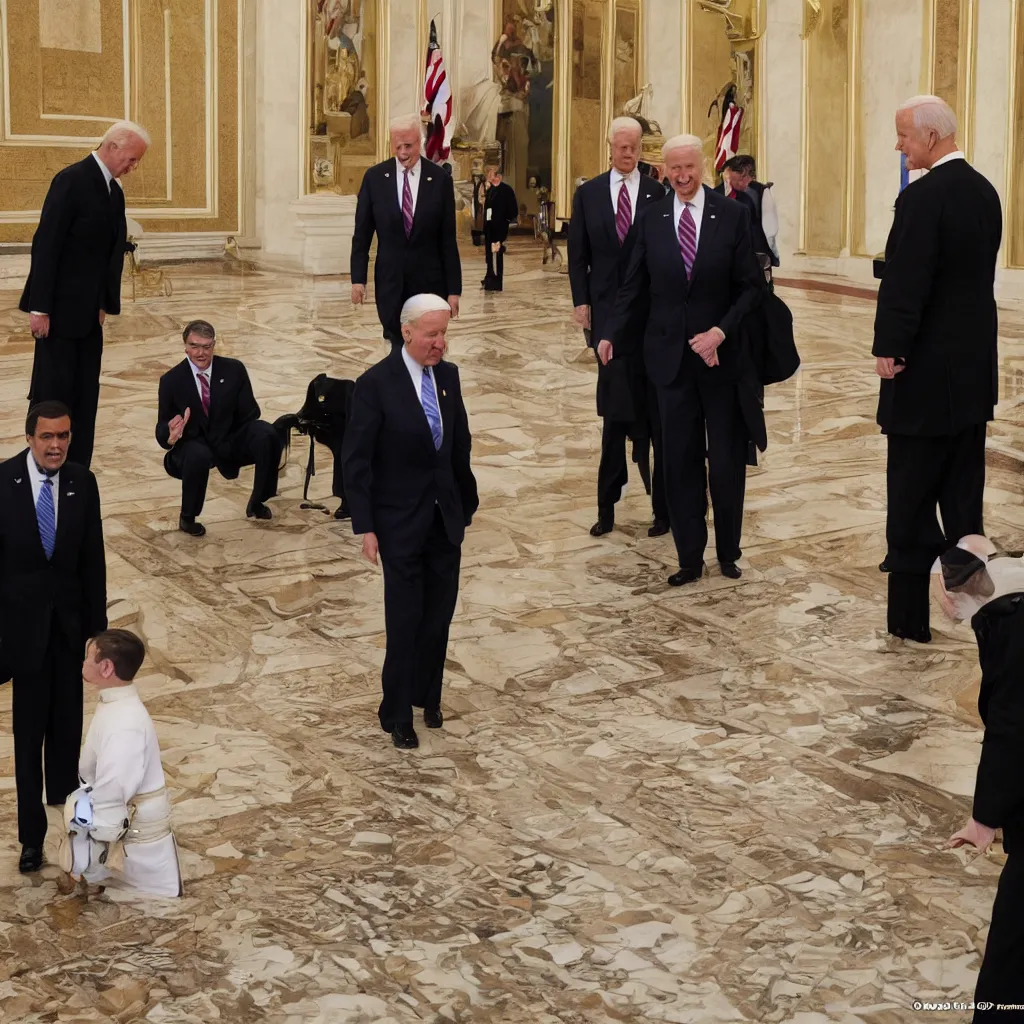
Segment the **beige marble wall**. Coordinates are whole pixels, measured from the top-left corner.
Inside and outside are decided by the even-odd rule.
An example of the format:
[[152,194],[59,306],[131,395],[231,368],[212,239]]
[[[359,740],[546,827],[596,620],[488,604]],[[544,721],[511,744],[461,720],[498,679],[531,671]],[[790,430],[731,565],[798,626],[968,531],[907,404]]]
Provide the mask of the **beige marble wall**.
[[683,130],[681,105],[683,65],[682,4],[675,2],[653,2],[645,0],[643,21],[646,43],[645,78],[653,87],[652,112],[654,119],[659,122],[667,138]]

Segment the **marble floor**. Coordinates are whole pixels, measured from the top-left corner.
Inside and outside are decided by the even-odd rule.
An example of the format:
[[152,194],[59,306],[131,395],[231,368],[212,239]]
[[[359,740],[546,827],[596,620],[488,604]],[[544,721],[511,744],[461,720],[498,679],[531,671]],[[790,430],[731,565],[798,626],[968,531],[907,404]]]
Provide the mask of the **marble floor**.
[[[108,331],[96,463],[105,516],[112,622],[139,630],[150,647],[140,686],[158,725],[187,886],[182,901],[129,901],[108,892],[87,902],[55,897],[55,867],[33,878],[18,876],[9,687],[0,688],[0,1020],[311,1024],[708,1022],[889,1023],[920,1019],[912,1001],[970,998],[1001,859],[945,851],[944,840],[966,820],[979,744],[976,653],[969,630],[940,625],[930,648],[891,640],[884,631],[883,444],[873,423],[872,301],[792,282],[780,291],[795,311],[804,369],[767,395],[770,450],[749,478],[743,580],[711,576],[682,592],[668,590],[672,543],[646,538],[650,510],[635,481],[611,536],[589,538],[599,440],[592,364],[571,321],[566,278],[542,271],[537,249],[517,244],[503,296],[468,290],[450,345],[466,390],[482,504],[466,543],[461,596],[452,632],[442,732],[423,731],[417,753],[395,751],[374,717],[384,645],[380,573],[363,562],[349,526],[300,505],[305,447],[294,447],[271,524],[245,521],[246,486],[212,479],[203,542],[176,532],[177,484],[164,475],[154,433],[157,375],[180,358],[180,324],[201,315],[218,325],[222,352],[245,359],[267,418],[297,410],[316,372],[352,377],[384,354],[371,307],[354,314],[345,285],[225,262],[169,268],[172,296],[137,297]],[[994,429],[986,513],[991,537],[1007,547],[1024,547],[1018,396],[1024,371],[1024,316],[1005,315],[1001,421]],[[20,450],[31,345],[12,279],[0,296],[0,456]],[[320,472],[311,493],[329,494],[329,473]],[[482,276],[473,252],[466,281]]]

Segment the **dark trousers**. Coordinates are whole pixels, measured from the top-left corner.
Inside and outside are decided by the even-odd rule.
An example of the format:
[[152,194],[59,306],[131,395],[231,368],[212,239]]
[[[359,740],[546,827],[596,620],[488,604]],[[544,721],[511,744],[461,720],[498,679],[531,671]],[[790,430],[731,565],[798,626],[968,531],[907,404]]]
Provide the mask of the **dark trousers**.
[[[488,238],[485,231],[485,239],[486,273],[484,284],[486,289],[499,291],[503,290],[503,276],[505,247],[504,242],[497,239]],[[497,253],[492,252],[491,246],[498,241],[501,247]]]
[[[606,418],[603,419],[601,456],[598,472],[598,502],[599,514],[603,517],[614,517],[614,508],[628,479],[627,442],[631,425]],[[651,490],[653,514],[655,519],[666,521],[670,518],[665,494],[664,475],[661,464],[662,452],[660,424],[656,412],[650,423],[650,436],[633,442],[633,458],[636,463],[648,462],[653,449],[653,469],[651,477]]]
[[[1024,1005],[1024,859],[1019,852],[1008,856],[999,880],[984,957],[975,992],[975,1002]],[[1024,1021],[1024,1011],[999,1011],[994,1008],[990,1010],[975,1010],[974,1022]]]
[[67,460],[90,467],[94,444],[95,426],[98,405],[103,342],[103,331],[98,321],[93,332],[85,338],[63,339],[52,337],[36,338],[30,395],[30,404],[51,400],[63,402],[71,411],[72,437]]
[[386,652],[382,675],[383,698],[378,713],[382,729],[389,732],[398,724],[411,724],[414,707],[437,709],[440,705],[449,630],[458,594],[461,548],[449,542],[439,508],[435,510],[434,521],[419,551],[395,552],[382,545],[381,554],[384,581]]
[[886,539],[889,576],[888,629],[906,631],[926,629],[929,623],[929,574],[935,558],[965,535],[983,533],[983,509],[986,425],[978,423],[955,435],[943,437],[922,437],[888,434]]
[[[255,465],[254,479],[251,502],[263,502],[276,495],[281,448],[281,442],[272,425],[262,420],[256,420],[247,424],[235,437],[225,462],[239,466]],[[178,442],[169,454],[169,468],[182,482],[182,497],[181,516],[192,519],[202,513],[210,469],[217,464],[217,457],[209,445],[200,439]]]
[[42,666],[35,672],[14,676],[12,709],[19,840],[22,845],[41,848],[47,831],[47,818],[43,804],[44,782],[47,803],[62,805],[68,795],[78,787],[78,765],[83,723],[82,651],[73,649],[54,616],[48,646]]
[[670,521],[681,568],[697,568],[702,564],[707,540],[707,491],[709,482],[715,526],[716,551],[719,562],[734,562],[739,560],[745,490],[748,433],[740,407],[736,383],[716,375],[718,370],[696,374],[685,368],[672,386],[658,388],[657,399],[660,408],[663,453],[661,463]]

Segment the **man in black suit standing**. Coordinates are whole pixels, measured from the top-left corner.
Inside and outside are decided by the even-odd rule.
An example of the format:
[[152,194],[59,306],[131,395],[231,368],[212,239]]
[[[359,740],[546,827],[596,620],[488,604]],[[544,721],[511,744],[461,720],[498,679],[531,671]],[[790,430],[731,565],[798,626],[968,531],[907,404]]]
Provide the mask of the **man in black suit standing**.
[[99,494],[94,474],[66,459],[73,431],[70,413],[62,403],[47,400],[30,408],[26,423],[27,450],[0,464],[0,653],[13,678],[13,726],[21,873],[40,870],[48,819],[43,805],[44,779],[47,804],[61,806],[78,785],[78,761],[82,738],[83,700],[81,665],[87,639],[107,628],[105,556]]
[[400,319],[403,303],[412,295],[430,292],[447,300],[453,318],[458,316],[462,285],[461,264],[457,244],[453,179],[436,164],[422,157],[422,126],[418,117],[410,116],[392,121],[390,135],[393,158],[370,168],[364,176],[358,197],[351,253],[352,302],[360,306],[365,300],[371,242],[376,232],[377,250],[374,272],[376,307],[385,337],[395,346],[403,345]]
[[443,361],[450,310],[444,300],[434,295],[418,295],[406,300],[401,315],[404,344],[358,378],[343,447],[344,478],[354,534],[361,534],[363,554],[372,564],[383,563],[387,647],[382,674],[383,699],[378,712],[381,727],[391,734],[394,746],[405,749],[418,747],[412,708],[422,707],[427,728],[442,727],[441,696],[449,629],[457,600],[462,541],[479,504],[476,482],[470,466],[471,438],[456,365]]
[[777,267],[779,263],[776,240],[779,229],[778,212],[772,193],[772,183],[762,183],[756,180],[756,162],[751,155],[740,154],[727,161],[722,170],[723,181],[714,190],[746,204],[751,216],[752,233],[755,251],[759,258],[764,257],[771,266]]
[[897,149],[906,155],[908,168],[930,171],[905,189],[897,200],[877,302],[873,348],[880,385],[877,421],[887,438],[887,506],[888,630],[891,635],[918,642],[930,642],[928,583],[932,561],[960,536],[983,533],[986,423],[992,419],[997,398],[997,312],[993,286],[1003,223],[1000,202],[995,188],[966,162],[956,143],[956,116],[950,107],[938,97],[924,96],[910,100],[896,113]]
[[738,580],[747,451],[751,434],[741,403],[740,386],[753,370],[738,326],[763,298],[766,283],[754,257],[747,208],[704,187],[702,141],[694,135],[680,135],[666,141],[662,156],[674,193],[653,206],[640,221],[630,266],[597,350],[606,365],[627,340],[632,315],[649,297],[650,307],[644,339],[644,362],[656,389],[662,424],[663,466],[671,525],[680,567],[667,581],[678,587],[702,578],[707,537],[705,496],[710,483],[717,554],[723,576]]
[[486,257],[486,275],[482,283],[485,290],[502,292],[505,245],[508,236],[510,223],[517,221],[519,213],[516,195],[512,187],[505,183],[497,166],[490,165],[485,168],[487,186],[484,203],[484,238]]
[[[624,117],[612,121],[608,137],[613,169],[585,182],[575,193],[568,235],[568,268],[576,321],[584,329],[588,344],[593,348],[604,337],[619,288],[626,274],[637,236],[636,225],[643,214],[666,195],[663,186],[638,171],[643,129],[634,118]],[[616,359],[606,365],[598,360],[597,410],[603,421],[601,456],[598,473],[598,519],[589,532],[598,537],[614,529],[615,506],[628,479],[626,443],[629,436],[653,440],[654,466],[652,488],[654,521],[647,534],[659,537],[669,532],[669,518],[661,464],[661,444],[656,395],[645,374],[642,343],[647,311],[646,296],[640,294],[616,349]]]
[[237,360],[213,355],[217,337],[213,326],[204,320],[193,320],[183,330],[186,358],[160,378],[156,440],[167,452],[163,461],[167,474],[182,481],[182,502],[178,529],[197,538],[205,535],[205,527],[197,519],[203,508],[210,468],[215,466],[225,479],[236,479],[242,466],[255,465],[253,488],[245,513],[250,519],[271,520],[272,514],[265,502],[276,495],[282,442],[271,424],[260,419],[261,414],[244,364]]
[[30,328],[36,340],[29,402],[59,400],[70,408],[75,426],[69,460],[89,468],[93,451],[105,316],[120,314],[120,290],[126,239],[125,198],[117,180],[137,167],[151,141],[145,129],[131,122],[118,122],[108,129],[98,149],[79,162],[62,169],[51,182],[32,243],[31,268],[18,308],[30,314]]

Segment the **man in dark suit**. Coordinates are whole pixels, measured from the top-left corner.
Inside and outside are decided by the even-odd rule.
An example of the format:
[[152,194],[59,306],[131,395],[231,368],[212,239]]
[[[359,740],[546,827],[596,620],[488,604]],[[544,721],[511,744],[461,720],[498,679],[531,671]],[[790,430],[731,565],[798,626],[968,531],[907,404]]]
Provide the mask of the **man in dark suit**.
[[997,398],[997,312],[993,284],[1002,228],[1001,204],[993,186],[967,163],[955,142],[956,117],[945,101],[926,95],[909,101],[896,115],[897,149],[905,154],[909,169],[928,168],[930,172],[904,190],[897,200],[878,297],[872,353],[881,379],[877,421],[887,438],[887,503],[888,633],[917,642],[930,642],[928,583],[930,567],[939,553],[961,536],[983,533],[986,423],[992,419]]
[[458,316],[462,285],[461,266],[456,235],[454,188],[452,178],[434,163],[421,157],[422,127],[416,116],[393,120],[390,135],[394,158],[370,168],[364,176],[358,197],[351,255],[352,302],[357,305],[364,303],[371,243],[375,233],[378,239],[374,275],[376,306],[385,337],[398,347],[402,344],[400,313],[405,300],[418,293],[433,293],[447,300],[453,317]]
[[419,746],[413,723],[413,707],[422,707],[427,728],[442,727],[441,696],[449,629],[457,600],[462,540],[478,506],[477,486],[470,464],[471,438],[456,365],[443,361],[450,311],[443,299],[431,294],[409,298],[401,314],[404,344],[358,378],[343,446],[344,479],[354,533],[363,535],[363,554],[372,564],[383,563],[387,647],[382,674],[383,699],[378,712],[381,727],[391,734],[394,746],[405,749]]
[[150,142],[145,130],[130,122],[118,122],[108,129],[98,150],[59,172],[51,182],[32,243],[31,268],[18,308],[30,314],[30,328],[36,340],[29,402],[58,400],[70,407],[75,426],[69,460],[89,468],[94,442],[105,316],[120,314],[120,290],[126,239],[125,198],[117,179],[136,168]]
[[754,255],[747,208],[704,187],[702,141],[694,135],[681,135],[666,141],[662,155],[674,194],[651,207],[640,221],[630,267],[600,341],[597,355],[607,364],[620,346],[627,343],[632,314],[649,296],[650,307],[644,339],[644,357],[648,375],[655,384],[662,423],[663,467],[670,518],[680,568],[667,582],[676,587],[701,579],[706,541],[706,492],[710,483],[718,561],[724,576],[738,580],[747,451],[751,432],[741,398],[741,386],[753,372],[739,327],[742,320],[764,298],[765,282]]
[[50,400],[31,407],[26,422],[27,450],[0,464],[0,653],[13,678],[13,726],[19,838],[22,848],[19,867],[23,874],[41,869],[47,820],[43,804],[44,780],[47,804],[61,806],[78,785],[78,760],[82,737],[83,710],[81,666],[87,639],[107,628],[105,557],[99,494],[92,472],[67,460],[73,422],[65,405]]
[[510,223],[517,221],[519,213],[516,195],[512,187],[505,183],[497,166],[490,165],[485,168],[487,186],[484,203],[484,238],[486,257],[486,275],[482,283],[485,290],[502,292],[505,245],[508,236]]
[[276,495],[282,442],[271,424],[260,419],[260,413],[244,363],[234,359],[214,355],[215,329],[206,321],[194,320],[183,329],[186,358],[162,376],[159,383],[158,413],[156,440],[167,452],[163,463],[168,474],[182,481],[182,503],[178,526],[181,531],[199,538],[206,533],[204,525],[196,520],[203,508],[210,468],[215,466],[225,479],[236,479],[242,466],[255,465],[253,488],[246,510],[247,517],[270,521],[272,514],[265,502]]
[[763,257],[772,266],[779,266],[776,238],[779,230],[778,211],[771,191],[772,183],[762,183],[756,180],[756,162],[752,156],[740,154],[727,161],[722,170],[723,180],[714,190],[746,204],[751,216],[752,233],[755,251],[759,258]]
[[[636,119],[625,117],[613,121],[608,135],[613,169],[585,182],[575,193],[568,235],[568,268],[576,321],[583,329],[591,348],[606,335],[605,330],[634,248],[639,218],[666,194],[663,187],[637,170],[643,131]],[[626,439],[633,436],[635,446],[644,444],[642,439],[653,439],[654,463],[652,486],[654,521],[647,534],[653,537],[669,533],[669,517],[661,468],[661,441],[655,392],[645,375],[642,346],[647,310],[646,296],[640,295],[616,349],[616,359],[606,365],[598,360],[597,410],[603,421],[601,456],[598,473],[598,519],[589,532],[598,537],[614,529],[615,506],[628,479]]]

